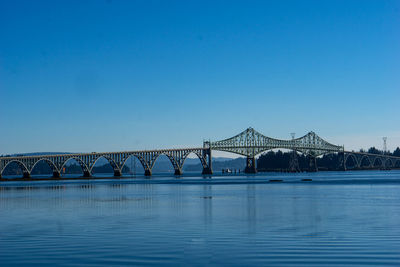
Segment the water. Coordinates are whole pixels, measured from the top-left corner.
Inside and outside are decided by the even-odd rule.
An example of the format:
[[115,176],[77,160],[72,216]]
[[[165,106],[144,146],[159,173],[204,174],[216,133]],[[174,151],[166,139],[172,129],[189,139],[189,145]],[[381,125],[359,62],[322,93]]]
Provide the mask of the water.
[[[177,179],[171,176],[159,175],[152,178],[85,180],[17,182],[0,182],[0,266],[40,265],[45,266],[110,265],[114,266],[133,265],[235,265],[240,266],[259,265],[285,266],[294,264],[306,266],[315,265],[400,265],[400,171],[359,171],[355,172],[323,172],[308,174],[291,174],[269,173],[252,176],[217,176],[206,179],[189,175]],[[313,182],[300,182],[304,178],[312,178]],[[272,183],[269,179],[280,179],[284,181]]]

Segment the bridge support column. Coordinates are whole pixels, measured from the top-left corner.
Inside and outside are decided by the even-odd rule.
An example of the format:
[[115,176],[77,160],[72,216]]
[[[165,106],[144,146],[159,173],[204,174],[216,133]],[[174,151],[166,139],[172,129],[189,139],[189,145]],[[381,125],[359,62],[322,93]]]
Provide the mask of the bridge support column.
[[144,175],[147,176],[151,176],[152,174],[152,173],[151,169],[145,169],[145,171]]
[[86,170],[85,170],[83,174],[83,177],[91,177],[92,176],[90,172]]
[[23,172],[23,178],[31,178],[31,176],[29,172]]
[[205,167],[207,168],[203,168],[202,174],[205,175],[209,175],[213,174],[212,169],[209,167]]
[[318,170],[317,164],[316,157],[310,157],[309,170],[311,172],[317,172]]
[[344,152],[343,155],[343,171],[344,171],[348,170],[346,168],[346,157]]
[[203,165],[203,169],[202,174],[205,175],[211,175],[213,174],[212,167],[212,157],[211,150],[210,148],[206,150],[203,150],[203,157],[207,163],[207,166]]
[[51,177],[56,178],[60,178],[61,174],[60,176],[60,172],[57,171],[53,171],[53,176]]
[[175,171],[174,175],[178,175],[176,176],[182,175],[182,170],[180,168],[176,168],[178,169],[175,169]]
[[245,173],[257,173],[256,164],[256,162],[255,157],[247,157],[246,162]]
[[119,177],[122,176],[121,170],[117,169],[114,169],[114,175],[115,177]]

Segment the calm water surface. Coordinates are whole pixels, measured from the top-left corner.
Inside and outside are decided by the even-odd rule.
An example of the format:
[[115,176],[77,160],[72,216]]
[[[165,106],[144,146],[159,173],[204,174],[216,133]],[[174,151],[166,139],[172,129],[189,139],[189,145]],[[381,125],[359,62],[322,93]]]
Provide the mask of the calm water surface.
[[[259,174],[255,176],[215,176],[207,179],[188,175],[178,179],[171,176],[158,175],[149,180],[144,178],[64,181],[0,182],[0,266],[40,265],[45,266],[110,265],[114,266],[129,265],[257,265],[285,266],[294,264],[307,266],[314,265],[400,265],[400,171],[360,171],[356,172],[322,172],[310,174]],[[301,182],[301,178],[312,178],[313,182]],[[284,182],[269,182],[269,179],[282,179]]]

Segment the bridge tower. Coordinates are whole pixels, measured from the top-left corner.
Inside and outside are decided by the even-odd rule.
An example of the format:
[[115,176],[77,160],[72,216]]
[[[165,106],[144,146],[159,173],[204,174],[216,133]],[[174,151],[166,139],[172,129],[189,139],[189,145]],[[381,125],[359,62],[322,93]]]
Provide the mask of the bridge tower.
[[245,171],[244,172],[246,173],[253,174],[257,173],[256,165],[256,161],[255,156],[247,156],[246,163]]
[[207,149],[202,150],[202,154],[203,160],[204,158],[207,163],[207,166],[204,166],[203,164],[203,169],[202,174],[205,175],[210,175],[213,173],[212,168],[212,157],[210,143],[209,141],[207,142],[203,142],[203,148],[209,148]]
[[317,161],[317,157],[312,150],[311,153],[309,155],[309,172],[317,172],[318,170]]
[[292,152],[290,156],[289,167],[290,172],[299,172],[300,170],[299,164],[298,162],[297,153],[295,149],[295,133],[291,133],[292,141]]
[[310,156],[309,169],[310,172],[317,172],[318,170],[317,161],[315,156]]

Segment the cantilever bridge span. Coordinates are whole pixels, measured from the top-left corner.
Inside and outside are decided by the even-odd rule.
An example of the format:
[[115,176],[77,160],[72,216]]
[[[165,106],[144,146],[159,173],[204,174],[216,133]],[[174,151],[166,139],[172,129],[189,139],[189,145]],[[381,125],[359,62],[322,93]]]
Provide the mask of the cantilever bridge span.
[[224,140],[213,142],[205,142],[205,147],[210,147],[211,149],[229,152],[239,154],[247,157],[245,173],[256,173],[256,163],[255,156],[268,150],[277,149],[287,149],[294,150],[313,157],[315,166],[315,158],[321,155],[331,153],[339,153],[344,151],[344,147],[331,144],[324,140],[313,132],[310,132],[302,137],[296,139],[286,140],[275,139],[263,135],[252,128],[249,128],[233,137]]
[[286,140],[275,139],[263,135],[252,128],[249,128],[233,137],[219,141],[207,141],[203,143],[203,147],[196,148],[169,149],[134,151],[113,152],[95,153],[83,153],[29,156],[0,157],[0,178],[6,167],[13,163],[17,164],[22,171],[24,178],[29,178],[32,171],[39,162],[45,162],[49,165],[53,172],[53,177],[58,178],[60,177],[62,169],[69,160],[74,159],[80,164],[84,176],[89,178],[92,174],[92,170],[96,162],[101,158],[107,159],[114,171],[114,176],[121,176],[123,167],[129,157],[136,157],[142,165],[145,171],[146,176],[152,175],[152,169],[157,159],[160,155],[164,155],[168,157],[175,171],[175,175],[181,175],[184,163],[189,154],[193,153],[199,158],[203,168],[203,174],[212,174],[212,158],[211,151],[215,150],[235,153],[247,157],[245,173],[256,173],[256,162],[255,157],[259,154],[266,151],[274,149],[287,149],[300,152],[310,157],[310,165],[315,171],[318,170],[316,163],[316,157],[326,154],[335,153],[339,153],[343,155],[343,170],[346,170],[346,163],[348,159],[352,158],[356,168],[360,168],[363,166],[372,167],[376,167],[378,162],[380,167],[384,168],[397,166],[400,162],[400,157],[345,151],[344,147],[332,144],[324,140],[312,131],[301,137],[296,139]]
[[[342,146],[334,145],[324,140],[312,131],[301,137],[296,139],[286,140],[275,139],[263,135],[252,128],[249,128],[235,136],[224,140],[213,142],[205,142],[203,147],[209,147],[214,150],[224,151],[239,154],[247,157],[245,173],[256,173],[256,163],[255,156],[268,150],[277,149],[286,149],[296,151],[304,154],[310,157],[310,170],[317,171],[316,157],[327,154],[338,153],[342,155],[342,168],[346,171],[346,163],[351,157],[355,164],[354,168],[359,168],[363,167],[370,168],[375,167],[388,168],[396,166],[400,163],[400,157],[397,157],[383,154],[375,154],[347,151]],[[362,165],[363,162],[368,164]]]

